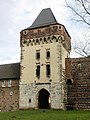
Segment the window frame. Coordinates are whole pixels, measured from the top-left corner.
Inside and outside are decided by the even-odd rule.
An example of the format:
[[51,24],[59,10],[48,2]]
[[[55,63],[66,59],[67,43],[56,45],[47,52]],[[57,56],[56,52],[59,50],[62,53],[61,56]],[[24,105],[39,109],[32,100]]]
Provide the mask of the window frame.
[[50,50],[47,50],[46,53],[46,58],[49,59],[50,59]]
[[8,87],[12,87],[12,80],[8,80]]
[[36,50],[36,60],[39,60],[40,58],[40,50]]
[[50,77],[51,73],[51,71],[50,64],[46,64],[46,76],[49,77]]
[[39,78],[40,78],[40,64],[36,66],[36,77]]
[[2,80],[2,87],[5,87],[5,80]]

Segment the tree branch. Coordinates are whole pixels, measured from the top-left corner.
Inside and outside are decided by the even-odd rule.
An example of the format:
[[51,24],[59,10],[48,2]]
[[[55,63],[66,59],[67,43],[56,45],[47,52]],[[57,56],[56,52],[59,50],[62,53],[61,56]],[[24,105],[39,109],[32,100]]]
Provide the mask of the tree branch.
[[[90,23],[86,20],[86,17],[84,18],[84,17],[82,13],[81,14],[79,12],[77,12],[78,10],[75,10],[75,8],[69,5],[66,0],[66,4],[68,8],[70,8],[77,16],[79,16],[82,22],[86,23],[88,26],[90,26]],[[81,2],[78,0],[77,1],[80,2],[87,14],[90,15],[90,13],[88,11],[85,6],[82,0],[81,0]],[[81,2],[82,2],[82,3]]]
[[87,9],[83,1],[84,0],[81,0],[82,4],[83,7],[87,14],[90,15],[90,13]]

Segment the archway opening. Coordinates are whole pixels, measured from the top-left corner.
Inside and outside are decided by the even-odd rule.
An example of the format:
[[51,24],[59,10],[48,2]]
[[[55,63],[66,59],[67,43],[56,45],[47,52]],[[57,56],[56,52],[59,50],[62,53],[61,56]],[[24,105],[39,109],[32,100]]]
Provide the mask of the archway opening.
[[41,109],[49,109],[50,107],[50,94],[47,90],[43,89],[42,88],[39,92],[38,101],[38,107]]

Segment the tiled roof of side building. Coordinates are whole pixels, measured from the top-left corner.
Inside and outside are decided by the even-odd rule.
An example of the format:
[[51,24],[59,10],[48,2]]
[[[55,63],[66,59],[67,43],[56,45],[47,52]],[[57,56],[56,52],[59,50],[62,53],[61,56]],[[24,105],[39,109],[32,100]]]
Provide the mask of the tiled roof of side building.
[[19,79],[20,77],[20,63],[11,63],[13,64],[8,64],[0,65],[0,80],[5,79]]
[[47,9],[43,9],[38,16],[31,26],[26,29],[38,28],[36,27],[41,27],[49,25],[56,24],[57,22],[50,8],[45,8]]

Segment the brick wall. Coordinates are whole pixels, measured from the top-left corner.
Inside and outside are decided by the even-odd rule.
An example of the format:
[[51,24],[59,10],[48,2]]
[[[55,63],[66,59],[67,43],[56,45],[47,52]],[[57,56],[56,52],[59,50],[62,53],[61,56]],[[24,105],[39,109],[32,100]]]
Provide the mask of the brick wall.
[[[56,24],[58,25],[52,25],[44,27],[34,29],[26,30],[21,31],[20,36],[20,43],[22,48],[24,46],[21,44],[25,43],[24,44],[28,42],[28,46],[32,40],[32,38],[34,42],[36,37],[37,38],[48,37],[50,39],[49,37],[55,35],[59,35],[64,36],[64,40],[66,40],[61,44],[65,47],[64,48],[68,49],[66,50],[70,52],[71,48],[71,40],[69,39],[71,39],[67,31],[64,26],[60,25]],[[41,39],[40,40],[41,42]]]
[[[71,66],[72,75],[71,79],[73,80],[71,83],[67,83],[67,108],[70,109],[90,109],[90,57],[85,57],[87,58],[75,58],[71,59],[71,64],[72,68]],[[66,71],[67,75],[69,71],[70,72],[68,68],[68,71]],[[66,61],[68,62],[67,59]],[[68,63],[67,65],[69,65]]]
[[8,80],[4,80],[5,82],[5,87],[2,87],[2,80],[0,80],[0,110],[3,111],[8,111],[15,110],[19,108],[19,81],[17,78],[16,80],[12,80],[11,79],[12,83],[11,87],[8,87]]

